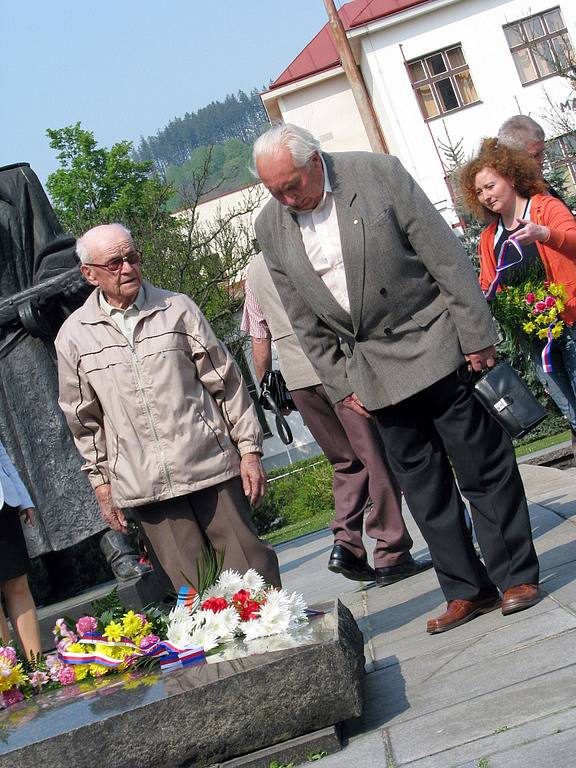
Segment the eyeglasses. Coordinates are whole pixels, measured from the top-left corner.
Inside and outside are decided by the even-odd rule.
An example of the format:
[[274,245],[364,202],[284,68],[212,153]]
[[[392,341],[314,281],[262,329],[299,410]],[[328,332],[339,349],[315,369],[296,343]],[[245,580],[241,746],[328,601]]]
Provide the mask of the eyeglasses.
[[141,264],[142,258],[142,253],[139,251],[135,251],[123,257],[116,257],[103,264],[84,262],[85,266],[90,266],[103,268],[112,273],[116,273],[122,268],[124,261],[131,265]]

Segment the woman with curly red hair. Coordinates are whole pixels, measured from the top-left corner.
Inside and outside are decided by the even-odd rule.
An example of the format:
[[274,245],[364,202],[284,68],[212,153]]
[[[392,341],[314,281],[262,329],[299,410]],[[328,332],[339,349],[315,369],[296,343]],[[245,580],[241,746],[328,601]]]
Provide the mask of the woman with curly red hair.
[[568,297],[561,315],[566,324],[562,336],[552,344],[552,373],[545,373],[541,357],[545,341],[536,339],[530,343],[530,355],[540,379],[571,425],[574,446],[576,435],[576,300],[576,220],[562,201],[547,194],[547,189],[537,162],[525,153],[505,146],[495,138],[484,139],[477,156],[461,169],[460,183],[466,205],[477,218],[490,222],[481,234],[479,246],[481,287],[486,293],[496,278],[498,258],[505,243],[512,235],[523,253],[520,260],[515,249],[513,258],[506,258],[507,267],[502,271],[500,287],[520,285],[530,277],[538,267],[542,267],[546,279],[565,286]]

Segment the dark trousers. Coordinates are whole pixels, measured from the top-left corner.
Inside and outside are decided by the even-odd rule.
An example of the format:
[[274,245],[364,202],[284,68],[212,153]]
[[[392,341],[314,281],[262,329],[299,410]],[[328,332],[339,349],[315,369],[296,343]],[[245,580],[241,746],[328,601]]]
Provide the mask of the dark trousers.
[[255,569],[267,583],[277,587],[281,586],[278,561],[273,548],[259,539],[251,520],[250,509],[239,476],[226,481],[176,498],[131,508],[131,514],[143,531],[152,548],[151,558],[153,563],[157,560],[177,591],[185,583],[196,584],[196,563],[202,556],[202,550],[208,541],[216,551],[224,552],[224,569],[233,569],[243,574],[250,568]]
[[291,391],[293,398],[304,421],[334,469],[333,489],[335,506],[335,517],[331,524],[335,542],[343,545],[359,558],[367,557],[362,537],[364,521],[367,535],[376,540],[373,557],[376,568],[396,565],[407,559],[413,542],[406,528],[401,511],[401,497],[398,485],[388,468],[383,444],[374,421],[365,418],[340,404],[332,405],[322,384]]
[[[526,499],[510,439],[473,396],[470,384],[463,383],[455,372],[410,398],[375,413],[386,446],[389,463],[399,482],[412,514],[428,544],[440,584],[447,600],[460,598],[474,600],[494,593],[496,586],[503,590],[524,583],[538,584],[539,574],[538,560],[533,545]],[[454,472],[462,493],[472,505],[475,530],[485,564],[478,558],[466,527],[463,502],[455,482]]]

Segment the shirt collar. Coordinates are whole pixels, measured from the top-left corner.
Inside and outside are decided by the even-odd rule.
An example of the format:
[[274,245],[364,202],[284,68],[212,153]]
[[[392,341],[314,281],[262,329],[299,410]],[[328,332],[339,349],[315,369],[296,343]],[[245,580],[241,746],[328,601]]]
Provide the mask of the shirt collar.
[[99,301],[101,309],[109,316],[111,316],[113,312],[121,312],[123,313],[135,308],[138,312],[142,309],[145,303],[145,293],[144,288],[142,285],[134,302],[125,310],[113,306],[107,301],[101,289],[99,295]]

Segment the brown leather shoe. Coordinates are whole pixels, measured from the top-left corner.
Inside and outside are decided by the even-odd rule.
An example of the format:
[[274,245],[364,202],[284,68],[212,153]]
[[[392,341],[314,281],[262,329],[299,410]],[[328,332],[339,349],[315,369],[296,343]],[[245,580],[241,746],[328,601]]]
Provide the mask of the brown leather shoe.
[[500,603],[500,598],[496,595],[492,595],[491,597],[473,601],[462,599],[448,600],[446,612],[434,619],[430,619],[427,623],[427,633],[434,634],[444,632],[461,625],[469,621],[482,614],[487,613],[499,607]]
[[537,585],[527,584],[522,584],[510,588],[504,592],[501,606],[502,614],[506,615],[521,611],[531,607],[540,601],[541,597],[539,589]]

